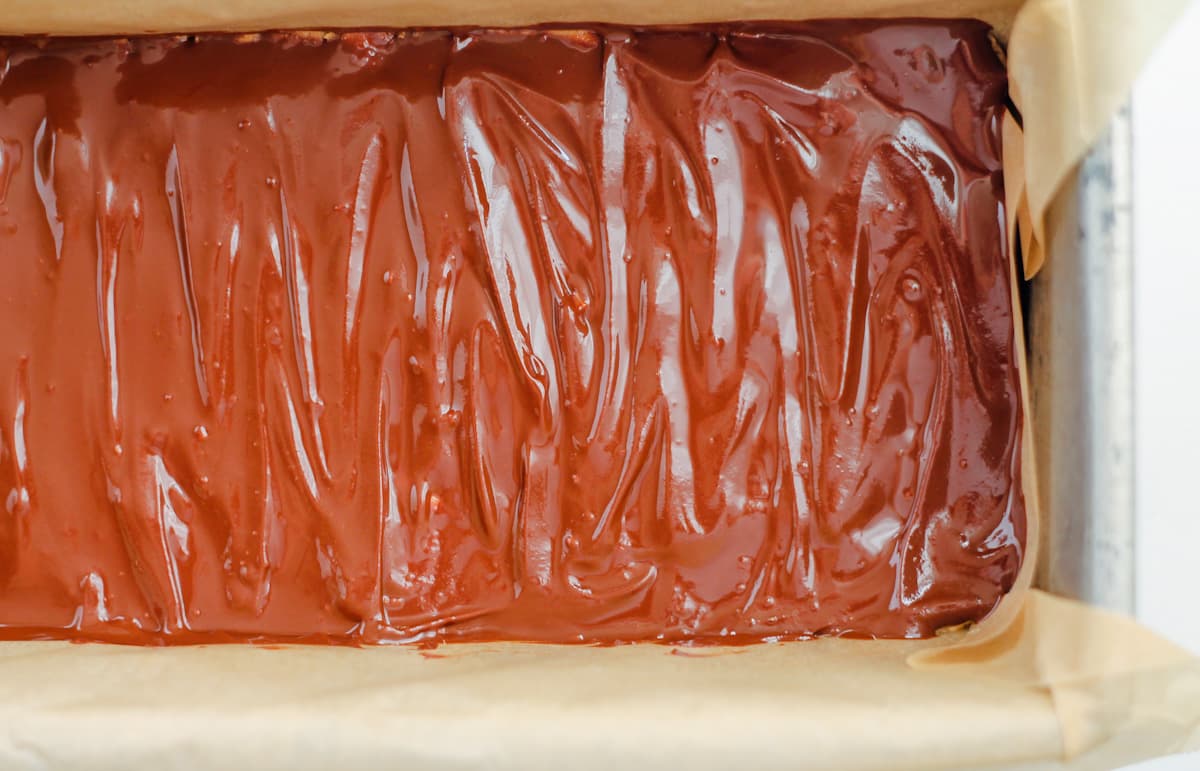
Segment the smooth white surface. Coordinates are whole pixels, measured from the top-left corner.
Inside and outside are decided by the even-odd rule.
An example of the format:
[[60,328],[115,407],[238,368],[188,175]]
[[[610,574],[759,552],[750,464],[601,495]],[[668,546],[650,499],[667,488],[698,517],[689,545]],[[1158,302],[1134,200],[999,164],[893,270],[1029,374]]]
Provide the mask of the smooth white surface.
[[[1200,1],[1196,0],[1141,77],[1133,94],[1135,199],[1135,370],[1137,543],[1138,618],[1172,640],[1200,654],[1200,584],[1197,547],[1200,542],[1200,445],[1200,232]],[[1200,771],[1200,754],[1161,760],[1137,766],[1140,771]]]
[[[1180,643],[1200,652],[1200,581],[1194,563],[1200,536],[1200,508],[1197,484],[1200,480],[1200,307],[1200,23],[1200,2],[1194,2],[1185,18],[1153,60],[1135,89],[1133,106],[1135,191],[1135,375],[1137,431],[1138,615],[1146,623]],[[1181,613],[1190,604],[1196,613]]]

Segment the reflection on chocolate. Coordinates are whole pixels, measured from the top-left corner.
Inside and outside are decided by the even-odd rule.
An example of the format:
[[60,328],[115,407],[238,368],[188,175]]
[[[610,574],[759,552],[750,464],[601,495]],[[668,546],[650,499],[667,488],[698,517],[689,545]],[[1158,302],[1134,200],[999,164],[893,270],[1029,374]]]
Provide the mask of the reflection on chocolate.
[[1003,244],[998,126],[1007,82],[983,26],[975,22],[830,22],[753,27],[389,33],[2,42],[0,94],[0,636],[155,642],[517,639],[557,641],[746,640],[817,635],[918,636],[986,615],[1015,581],[1026,535],[1018,452],[1021,424],[1008,267]]

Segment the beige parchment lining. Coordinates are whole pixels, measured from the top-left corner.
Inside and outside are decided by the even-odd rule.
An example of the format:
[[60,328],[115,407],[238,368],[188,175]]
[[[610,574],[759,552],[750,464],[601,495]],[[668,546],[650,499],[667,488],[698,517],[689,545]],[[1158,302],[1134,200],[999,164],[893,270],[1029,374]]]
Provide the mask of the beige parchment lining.
[[[926,642],[821,640],[794,644],[694,651],[646,645],[603,649],[536,645],[444,646],[431,655],[409,648],[373,649],[226,646],[162,649],[54,643],[0,643],[0,768],[467,768],[591,767],[921,769],[1102,769],[1167,752],[1200,748],[1200,662],[1127,620],[1028,588],[1037,556],[1029,553],[1016,587],[984,624]],[[719,3],[628,0],[140,0],[2,0],[0,34],[111,34],[363,26],[513,25],[551,21],[650,23],[868,16],[966,16],[986,19],[1006,38],[1013,100],[1022,116],[1003,125],[1010,243],[1021,240],[1028,276],[1045,260],[1047,211],[1065,178],[1123,101],[1136,71],[1187,0],[729,0]],[[1036,468],[1029,429],[1022,447],[1031,547],[1037,543]]]

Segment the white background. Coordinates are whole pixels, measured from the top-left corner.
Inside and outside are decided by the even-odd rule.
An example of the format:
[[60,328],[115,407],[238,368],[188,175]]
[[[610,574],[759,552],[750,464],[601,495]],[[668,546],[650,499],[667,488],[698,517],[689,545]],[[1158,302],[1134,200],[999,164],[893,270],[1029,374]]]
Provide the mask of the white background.
[[[1200,655],[1200,488],[1200,0],[1195,1],[1144,72],[1133,94],[1135,194],[1135,373],[1138,612],[1141,621]],[[1200,771],[1200,754],[1138,765],[1138,771]]]

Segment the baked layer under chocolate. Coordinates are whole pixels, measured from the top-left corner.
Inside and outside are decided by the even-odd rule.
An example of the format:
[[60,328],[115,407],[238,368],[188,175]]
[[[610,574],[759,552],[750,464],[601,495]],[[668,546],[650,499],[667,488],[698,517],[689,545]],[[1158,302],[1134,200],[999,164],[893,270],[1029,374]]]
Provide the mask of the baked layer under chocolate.
[[984,616],[1015,581],[1026,535],[1019,462],[1021,421],[1009,274],[1003,237],[998,128],[1007,81],[980,23],[866,21],[671,30],[481,31],[3,42],[0,83],[0,635],[130,641],[502,639],[576,641],[792,638],[818,634],[913,637]]

